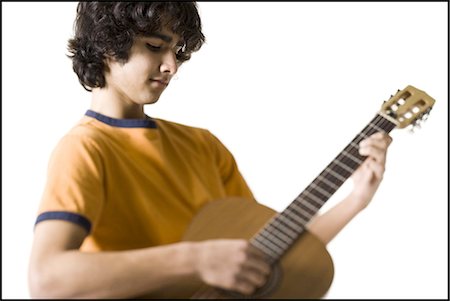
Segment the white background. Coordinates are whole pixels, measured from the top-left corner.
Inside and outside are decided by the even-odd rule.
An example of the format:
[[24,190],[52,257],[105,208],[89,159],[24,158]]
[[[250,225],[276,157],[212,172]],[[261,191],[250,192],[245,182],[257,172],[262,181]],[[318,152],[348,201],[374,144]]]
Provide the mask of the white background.
[[[328,246],[335,263],[335,278],[326,298],[448,298],[448,172],[447,168],[448,118],[448,26],[447,2],[416,3],[328,3],[212,3],[200,2],[199,6],[207,42],[179,72],[179,78],[173,82],[157,104],[145,108],[148,115],[209,129],[221,139],[232,152],[259,202],[278,210],[284,209],[371,119],[390,95],[408,85],[414,85],[436,99],[436,104],[423,128],[412,135],[406,130],[394,130],[384,181],[372,203],[343,230]],[[28,298],[27,267],[37,207],[45,184],[46,167],[50,153],[57,142],[84,113],[90,102],[90,95],[79,85],[66,54],[66,41],[71,36],[77,3],[2,3],[2,87],[2,298]],[[337,203],[351,187],[349,181],[330,199],[323,209]]]

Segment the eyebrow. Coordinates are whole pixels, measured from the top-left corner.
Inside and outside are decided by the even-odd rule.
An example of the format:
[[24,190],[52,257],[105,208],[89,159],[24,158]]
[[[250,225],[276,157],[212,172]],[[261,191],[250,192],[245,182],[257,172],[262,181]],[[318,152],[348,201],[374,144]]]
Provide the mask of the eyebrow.
[[153,33],[149,36],[151,37],[155,37],[160,39],[164,41],[165,42],[169,43],[173,40],[172,37],[159,33]]
[[[173,39],[173,38],[167,35],[160,33],[153,33],[148,37],[155,37],[160,39],[167,43],[171,43]],[[177,44],[179,46],[185,45],[184,44],[184,43],[181,39]]]

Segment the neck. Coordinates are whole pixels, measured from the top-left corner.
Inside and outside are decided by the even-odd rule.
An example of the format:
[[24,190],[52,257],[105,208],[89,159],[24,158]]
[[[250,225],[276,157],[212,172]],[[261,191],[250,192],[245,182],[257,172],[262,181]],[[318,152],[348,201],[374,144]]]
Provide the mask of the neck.
[[146,118],[146,116],[143,109],[143,105],[137,104],[127,100],[119,95],[114,95],[105,89],[94,88],[92,92],[92,96],[90,109],[96,112],[109,117],[121,119],[142,119]]
[[270,260],[273,262],[277,261],[297,239],[304,230],[307,224],[325,203],[353,173],[360,165],[364,161],[366,157],[359,154],[359,142],[368,137],[376,132],[389,132],[397,125],[379,114],[377,114],[373,120],[359,133],[355,137],[341,152],[311,183],[285,210],[278,214],[261,229],[251,240],[252,244],[268,255]]

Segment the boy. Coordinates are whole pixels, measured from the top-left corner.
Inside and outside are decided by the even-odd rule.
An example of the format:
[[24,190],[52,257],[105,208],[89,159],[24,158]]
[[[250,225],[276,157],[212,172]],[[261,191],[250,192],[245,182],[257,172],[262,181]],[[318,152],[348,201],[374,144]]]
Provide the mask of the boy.
[[[167,86],[181,64],[189,59],[192,53],[200,49],[205,39],[201,30],[201,22],[195,3],[185,2],[83,2],[78,5],[74,39],[68,40],[74,71],[85,89],[92,92],[91,106],[79,123],[63,137],[53,152],[49,165],[48,177],[36,223],[33,247],[30,260],[29,281],[31,297],[60,298],[125,298],[144,297],[169,288],[175,289],[194,278],[208,285],[249,294],[264,284],[271,270],[264,254],[242,239],[221,239],[196,242],[180,242],[181,237],[191,220],[202,206],[211,201],[227,197],[238,196],[254,201],[252,193],[239,171],[233,157],[223,144],[209,131],[149,117],[144,112],[143,105],[155,103]],[[308,225],[308,230],[326,244],[361,210],[370,202],[383,176],[387,149],[392,139],[387,135],[379,133],[361,142],[360,153],[369,157],[354,175],[355,187],[348,197],[324,214],[316,217]]]

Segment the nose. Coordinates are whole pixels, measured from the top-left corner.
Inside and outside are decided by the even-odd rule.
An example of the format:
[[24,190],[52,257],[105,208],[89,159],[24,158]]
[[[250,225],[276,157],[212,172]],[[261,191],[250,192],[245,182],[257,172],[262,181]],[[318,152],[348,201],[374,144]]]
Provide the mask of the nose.
[[176,54],[170,51],[170,52],[165,53],[163,56],[162,62],[160,68],[161,73],[165,74],[166,73],[170,73],[168,74],[173,75],[177,72],[178,66],[177,61]]

